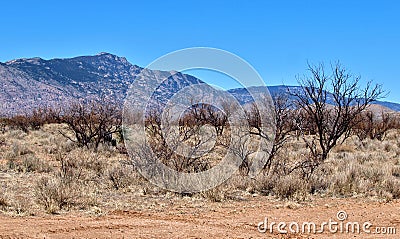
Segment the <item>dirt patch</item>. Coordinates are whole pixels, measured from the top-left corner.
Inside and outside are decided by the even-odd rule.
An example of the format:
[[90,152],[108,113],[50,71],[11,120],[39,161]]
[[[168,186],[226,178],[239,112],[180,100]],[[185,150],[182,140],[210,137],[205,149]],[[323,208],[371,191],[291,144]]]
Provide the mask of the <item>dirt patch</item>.
[[400,231],[400,201],[393,201],[389,203],[378,202],[366,199],[317,199],[312,202],[298,204],[291,202],[283,202],[264,197],[258,197],[239,202],[207,203],[199,203],[182,200],[176,201],[161,208],[134,210],[116,210],[100,216],[93,216],[78,212],[61,215],[52,215],[29,217],[16,217],[0,216],[0,238],[329,238],[398,238],[398,235],[382,235],[361,233],[357,234],[336,233],[332,234],[327,232],[320,234],[279,234],[276,227],[273,234],[269,232],[263,234],[257,231],[257,225],[267,216],[270,222],[315,222],[317,225],[330,219],[338,221],[337,216],[338,211],[345,211],[349,217],[343,222],[356,222],[363,223],[368,221],[372,223],[371,231],[374,232],[376,227],[395,227]]

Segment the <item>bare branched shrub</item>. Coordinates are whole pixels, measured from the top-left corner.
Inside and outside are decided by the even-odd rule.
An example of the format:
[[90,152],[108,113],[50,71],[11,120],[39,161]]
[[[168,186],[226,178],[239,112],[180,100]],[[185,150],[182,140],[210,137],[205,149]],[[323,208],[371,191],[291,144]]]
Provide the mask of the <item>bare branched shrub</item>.
[[[271,167],[274,158],[280,151],[285,145],[293,132],[297,129],[293,119],[295,114],[293,102],[289,98],[289,94],[273,94],[272,98],[274,102],[274,109],[275,136],[269,156],[267,161],[264,166],[264,169],[269,170]],[[265,140],[270,141],[269,137],[268,132],[265,132],[265,128],[262,127],[262,120],[261,120],[257,105],[254,102],[251,107],[247,112],[247,115],[251,129],[250,134],[258,136],[261,140]],[[267,101],[261,103],[266,103]]]
[[228,126],[228,117],[225,113],[218,109],[210,105],[206,104],[195,104],[186,112],[184,117],[181,120],[180,124],[187,127],[191,127],[208,124],[214,127],[215,131],[218,136],[222,135],[224,133],[224,129]]
[[376,115],[373,111],[368,111],[359,115],[360,119],[357,119],[357,123],[355,127],[354,132],[361,141],[365,140],[367,138],[374,140],[375,139],[382,141],[385,140],[388,131],[392,129],[396,129],[398,124],[396,119],[391,113],[386,113],[382,111],[380,115]]
[[77,187],[73,184],[71,182],[67,182],[61,178],[57,177],[43,177],[38,180],[35,186],[35,196],[38,203],[44,207],[46,211],[50,213],[54,213],[58,210],[60,210],[64,208],[68,208],[75,204],[76,201],[79,196],[79,191]]
[[3,211],[9,206],[9,204],[6,194],[2,191],[0,191],[0,210],[4,210]]
[[[60,131],[61,134],[70,140],[77,143],[79,146],[97,149],[100,143],[110,143],[116,146],[116,142],[112,135],[121,131],[121,113],[116,105],[111,102],[90,102],[88,103],[74,103],[59,116],[57,116],[59,121],[66,124],[70,132],[66,132]],[[72,132],[73,136],[70,136]]]
[[[215,138],[211,135],[208,137],[200,137],[203,124],[198,124],[188,125],[188,123],[181,125],[177,125],[174,123],[169,124],[168,122],[162,128],[161,121],[161,116],[159,112],[155,111],[151,111],[147,116],[145,125],[149,138],[151,149],[144,150],[140,150],[142,154],[148,152],[146,156],[151,157],[149,150],[152,150],[156,156],[161,162],[179,172],[199,172],[207,170],[210,166],[209,161],[202,159],[202,156],[200,148],[211,142]],[[168,121],[168,116],[166,116],[166,120]],[[164,132],[168,132],[168,134],[164,134]],[[182,152],[179,148],[183,148]],[[181,147],[183,146],[188,146],[190,147]]]
[[129,186],[133,183],[133,178],[132,174],[133,172],[133,168],[128,166],[128,165],[123,164],[119,164],[114,166],[108,171],[108,179],[110,180],[112,187],[116,190],[124,189],[125,188]]
[[380,85],[373,86],[370,81],[364,89],[360,90],[359,86],[360,76],[354,76],[350,73],[341,65],[338,63],[333,66],[331,75],[327,75],[323,65],[315,66],[309,65],[310,76],[299,79],[301,90],[291,93],[296,99],[297,106],[301,112],[297,121],[298,127],[304,134],[309,125],[304,125],[304,123],[311,124],[311,128],[315,130],[316,134],[312,137],[303,137],[310,152],[311,159],[305,165],[318,165],[326,160],[330,152],[336,145],[341,143],[350,136],[352,131],[357,124],[356,120],[365,110],[369,104],[382,96],[383,91]]
[[2,125],[4,131],[5,127],[7,126],[12,129],[19,129],[27,133],[31,130],[39,130],[44,124],[53,123],[58,123],[57,119],[53,116],[58,114],[55,110],[48,108],[39,108],[32,111],[33,112],[28,112],[23,115],[18,115],[8,118],[2,119],[0,125]]

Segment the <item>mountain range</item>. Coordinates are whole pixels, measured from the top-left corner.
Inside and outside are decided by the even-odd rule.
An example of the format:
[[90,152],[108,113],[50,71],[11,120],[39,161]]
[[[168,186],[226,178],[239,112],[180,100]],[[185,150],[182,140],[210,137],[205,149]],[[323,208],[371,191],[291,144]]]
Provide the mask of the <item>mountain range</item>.
[[[28,113],[39,107],[61,107],[77,100],[96,100],[102,98],[109,98],[122,105],[129,87],[144,68],[131,64],[126,58],[107,53],[100,53],[93,56],[82,56],[71,58],[46,60],[39,58],[17,59],[0,64],[0,116],[8,116]],[[190,75],[177,72],[172,70],[168,71],[150,70],[146,69],[148,77],[168,79],[157,89],[153,98],[160,100],[167,99],[183,88],[189,85],[203,83],[200,79]],[[246,104],[250,100],[247,89],[242,88],[227,90],[234,96],[241,102]],[[269,86],[268,88],[271,94],[284,94],[288,88],[295,91],[298,86]],[[395,111],[400,111],[400,104],[389,102],[378,101],[374,103]]]

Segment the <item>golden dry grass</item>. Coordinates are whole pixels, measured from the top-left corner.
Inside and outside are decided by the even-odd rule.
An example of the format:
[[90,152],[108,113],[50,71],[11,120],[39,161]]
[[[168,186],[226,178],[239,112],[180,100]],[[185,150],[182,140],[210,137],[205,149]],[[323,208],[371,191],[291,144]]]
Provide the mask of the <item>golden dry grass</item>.
[[[182,195],[171,193],[156,187],[149,183],[134,171],[127,155],[121,154],[113,147],[103,146],[96,152],[77,147],[71,142],[59,134],[59,130],[66,126],[53,124],[46,125],[40,130],[27,133],[17,130],[8,130],[0,135],[0,176],[0,211],[9,215],[35,215],[45,213],[64,213],[70,211],[81,211],[91,214],[101,214],[110,210],[152,207],[158,198],[169,198],[180,199]],[[238,173],[217,188],[190,196],[194,200],[207,200],[217,202],[233,200],[243,200],[247,197],[266,195],[283,200],[298,201],[309,201],[316,197],[360,197],[374,200],[387,201],[400,198],[400,131],[393,130],[388,133],[386,141],[370,140],[361,141],[356,137],[352,137],[342,145],[336,147],[327,161],[320,166],[308,180],[304,180],[299,169],[285,175],[284,170],[290,168],[307,155],[303,142],[292,138],[287,147],[278,154],[273,167],[274,171],[261,174],[254,178],[243,176]]]

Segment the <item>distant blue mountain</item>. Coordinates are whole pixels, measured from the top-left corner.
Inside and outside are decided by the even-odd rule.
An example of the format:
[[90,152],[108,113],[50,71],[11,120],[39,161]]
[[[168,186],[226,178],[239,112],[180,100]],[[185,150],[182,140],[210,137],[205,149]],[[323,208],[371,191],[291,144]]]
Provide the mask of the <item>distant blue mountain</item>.
[[[266,86],[271,95],[286,95],[288,98],[288,100],[294,100],[294,98],[289,92],[301,91],[303,89],[299,86],[291,86],[280,85],[276,86]],[[234,89],[231,89],[227,91],[232,94],[241,104],[245,104],[253,101],[253,99],[249,92],[246,88],[238,88]],[[374,101],[373,104],[379,105],[387,108],[400,113],[400,104],[391,102],[381,101]],[[252,87],[252,91],[257,92],[257,91],[261,92],[265,90],[265,86],[259,86],[255,87]],[[333,97],[332,99],[332,94],[328,94],[327,104],[334,104]]]

